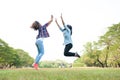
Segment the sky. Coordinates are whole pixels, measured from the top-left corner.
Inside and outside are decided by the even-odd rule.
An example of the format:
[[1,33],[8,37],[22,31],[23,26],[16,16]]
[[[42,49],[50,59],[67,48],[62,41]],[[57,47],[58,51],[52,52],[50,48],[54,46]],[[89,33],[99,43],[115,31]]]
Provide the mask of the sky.
[[54,60],[59,59],[64,60],[68,62],[72,62],[78,58],[72,57],[65,57],[63,54],[64,49],[63,40],[63,36],[62,34],[55,23],[55,18],[58,19],[58,23],[62,26],[60,18],[61,13],[66,24],[71,24],[73,28],[73,33],[72,37],[73,43],[73,48],[70,50],[73,52],[78,52],[81,56],[83,53],[83,49],[84,49],[83,45],[84,45],[88,42],[97,41],[101,35],[102,36],[107,30],[107,28],[111,26],[120,22],[120,0],[0,0],[0,38],[4,40],[6,42],[12,47],[16,49],[22,49],[27,52],[28,52],[31,57],[35,58],[37,54],[37,49],[35,45],[36,37],[36,36],[38,32],[31,29],[30,27],[35,20],[39,21],[42,25],[49,21],[52,14],[54,16],[54,20],[53,21],[48,28],[47,28],[50,35],[50,37],[45,39],[44,40],[45,53],[41,60]]

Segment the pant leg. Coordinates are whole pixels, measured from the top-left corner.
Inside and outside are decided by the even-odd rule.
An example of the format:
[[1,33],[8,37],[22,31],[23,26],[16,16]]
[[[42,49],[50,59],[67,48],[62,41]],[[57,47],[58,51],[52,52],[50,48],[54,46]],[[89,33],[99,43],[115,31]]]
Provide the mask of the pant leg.
[[68,44],[65,46],[64,53],[65,56],[75,56],[75,53],[73,52],[69,52],[70,50],[73,46],[71,43],[69,44]]
[[43,41],[41,40],[37,40],[36,42],[36,46],[38,50],[38,55],[36,56],[35,63],[37,63],[38,64],[44,53],[44,48]]

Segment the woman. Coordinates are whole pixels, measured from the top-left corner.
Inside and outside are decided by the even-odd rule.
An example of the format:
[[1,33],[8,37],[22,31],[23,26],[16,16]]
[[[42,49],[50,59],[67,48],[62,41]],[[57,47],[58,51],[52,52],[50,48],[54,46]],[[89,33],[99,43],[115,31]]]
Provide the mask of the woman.
[[49,32],[48,34],[47,28],[51,23],[53,20],[53,15],[51,15],[51,17],[50,21],[49,21],[43,25],[42,25],[37,21],[33,22],[32,26],[30,27],[36,31],[38,30],[38,34],[36,38],[36,46],[38,50],[38,55],[37,55],[34,63],[33,64],[34,68],[37,70],[38,68],[38,64],[44,53],[44,50],[43,39],[49,37]]
[[76,52],[77,53],[71,52],[70,53],[70,49],[73,47],[71,35],[72,35],[72,26],[70,25],[65,25],[65,23],[63,19],[62,14],[61,15],[61,20],[64,27],[64,29],[61,28],[57,21],[57,18],[55,21],[60,30],[63,32],[64,40],[64,46],[65,44],[64,52],[64,56],[72,56],[80,58],[79,54]]

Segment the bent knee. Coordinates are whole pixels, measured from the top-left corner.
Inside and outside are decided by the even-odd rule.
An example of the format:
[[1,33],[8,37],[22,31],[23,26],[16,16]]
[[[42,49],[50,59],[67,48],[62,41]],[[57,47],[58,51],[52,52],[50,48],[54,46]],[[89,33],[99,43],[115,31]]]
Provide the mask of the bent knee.
[[64,56],[67,56],[67,53],[64,53]]

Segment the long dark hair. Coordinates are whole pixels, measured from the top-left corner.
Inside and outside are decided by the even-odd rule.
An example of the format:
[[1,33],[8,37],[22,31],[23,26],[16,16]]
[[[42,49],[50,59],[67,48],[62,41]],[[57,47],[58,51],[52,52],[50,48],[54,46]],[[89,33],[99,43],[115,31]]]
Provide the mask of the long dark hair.
[[39,28],[40,23],[37,21],[36,21],[32,24],[31,28],[35,29],[33,30],[38,30]]
[[72,26],[68,24],[67,26],[70,30],[71,32],[71,36],[72,34]]

